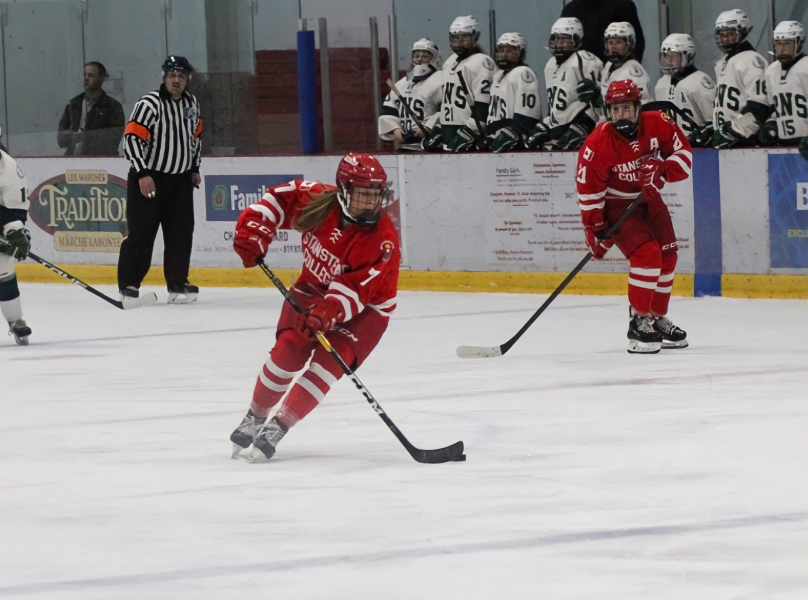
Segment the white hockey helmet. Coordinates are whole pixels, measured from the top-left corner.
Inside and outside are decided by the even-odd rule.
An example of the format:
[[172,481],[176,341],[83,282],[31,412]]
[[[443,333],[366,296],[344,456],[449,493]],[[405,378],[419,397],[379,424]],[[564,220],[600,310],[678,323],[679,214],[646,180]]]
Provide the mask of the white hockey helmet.
[[413,44],[412,48],[412,52],[419,51],[426,51],[430,53],[432,57],[428,64],[417,65],[413,64],[412,71],[413,76],[417,77],[426,75],[432,72],[442,70],[442,58],[438,46],[433,42],[426,38],[422,38]]
[[[449,28],[450,38],[450,44],[454,52],[458,54],[462,54],[475,46],[480,36],[479,26],[477,21],[472,15],[467,16],[458,16],[452,23]],[[452,38],[459,35],[471,35],[472,44],[470,48],[454,44]]]
[[[691,36],[687,34],[676,33],[670,35],[662,42],[660,50],[660,63],[663,73],[670,75],[675,75],[691,65],[692,65],[695,57],[695,45]],[[681,54],[681,61],[678,67],[673,67],[670,55],[668,54],[674,52]]]
[[[774,30],[774,41],[795,41],[795,52],[794,56],[784,57],[783,62],[788,62],[801,53],[803,44],[805,40],[805,33],[803,25],[797,21],[781,21]],[[781,59],[779,55],[775,57],[780,61]]]
[[514,46],[520,50],[520,57],[523,61],[526,54],[527,44],[525,37],[521,33],[515,32],[505,33],[500,36],[497,42],[497,47],[504,45]]
[[634,50],[636,43],[636,33],[634,28],[629,22],[612,22],[606,29],[604,33],[604,40],[612,38],[621,38],[625,39],[630,51]]
[[[566,57],[580,48],[584,34],[583,27],[580,21],[576,18],[560,18],[554,23],[552,27],[548,46],[551,53],[558,58]],[[560,36],[568,36],[572,41],[572,51],[562,51],[557,44]]]
[[[724,52],[730,52],[737,46],[744,42],[752,28],[751,22],[745,13],[739,9],[734,9],[720,13],[716,20],[714,36],[717,46]],[[734,43],[722,44],[720,37],[720,32],[733,31],[736,33],[736,39]]]

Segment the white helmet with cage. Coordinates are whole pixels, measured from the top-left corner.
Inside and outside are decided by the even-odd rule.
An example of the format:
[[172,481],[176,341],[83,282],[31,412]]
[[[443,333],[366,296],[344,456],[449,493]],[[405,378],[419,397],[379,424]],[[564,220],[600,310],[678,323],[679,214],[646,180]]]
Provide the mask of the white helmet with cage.
[[606,29],[604,33],[604,40],[607,40],[611,38],[621,38],[625,39],[630,52],[635,49],[636,41],[636,33],[634,28],[629,22],[612,22]]
[[[741,44],[745,41],[752,29],[751,23],[745,12],[739,9],[734,9],[720,13],[716,20],[714,33],[715,41],[720,50],[724,52],[730,52],[737,46]],[[730,43],[722,43],[720,37],[720,33],[729,31],[735,32],[736,36],[735,41]]]
[[[472,15],[467,16],[457,16],[449,27],[450,39],[450,44],[453,51],[458,54],[462,54],[469,51],[475,47],[480,36],[480,32],[478,22]],[[455,36],[464,36],[469,35],[471,39],[471,45],[467,47],[458,44]]]
[[[695,56],[695,45],[691,36],[687,34],[676,33],[670,35],[662,42],[660,50],[660,63],[663,73],[670,75],[675,75],[693,64]],[[671,53],[679,53],[681,58],[678,66],[675,65]]]
[[520,59],[524,60],[527,49],[527,43],[525,38],[521,33],[515,32],[505,33],[500,36],[497,42],[497,47],[505,45],[512,46],[520,50]]
[[422,38],[414,43],[412,47],[412,54],[416,51],[425,51],[431,53],[431,58],[428,63],[419,65],[413,64],[412,69],[413,76],[418,77],[422,77],[431,73],[442,69],[442,58],[438,46],[433,42],[426,38]]
[[524,62],[527,48],[527,43],[525,38],[521,33],[515,32],[501,34],[496,45],[496,51],[495,55],[497,64],[501,69],[507,71],[515,67],[518,63],[505,59],[504,55],[498,51],[501,46],[510,46],[519,50],[519,62]]
[[[554,23],[552,27],[548,46],[551,54],[559,58],[565,57],[580,49],[584,33],[582,23],[576,18],[560,18]],[[571,49],[561,49],[557,43],[566,37],[570,38],[572,42]]]
[[782,62],[789,62],[802,52],[802,47],[805,40],[805,33],[803,25],[797,21],[781,21],[774,30],[774,41],[794,41],[794,55],[778,55],[775,57]]

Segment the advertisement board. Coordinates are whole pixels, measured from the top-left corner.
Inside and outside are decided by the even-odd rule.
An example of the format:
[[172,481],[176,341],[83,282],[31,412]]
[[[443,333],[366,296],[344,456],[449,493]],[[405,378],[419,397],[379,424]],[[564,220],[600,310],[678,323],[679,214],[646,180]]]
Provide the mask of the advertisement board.
[[[414,270],[507,271],[563,272],[571,270],[587,252],[577,197],[575,178],[577,153],[542,152],[468,155],[432,155],[405,157],[405,178],[409,265]],[[662,195],[670,210],[680,249],[677,271],[692,273],[694,269],[693,224],[693,184],[688,181],[666,185]],[[600,261],[593,261],[586,267],[589,272],[627,272],[627,261],[615,247]]]
[[808,163],[800,155],[788,154],[770,154],[769,159],[769,210],[770,232],[770,268],[808,268]]
[[[127,233],[126,217],[128,162],[122,158],[22,158],[17,161],[27,178],[31,205],[29,226],[33,250],[45,259],[58,264],[117,264],[120,245]],[[333,184],[340,156],[313,157],[204,157],[202,164],[202,184],[194,193],[195,227],[191,267],[241,267],[241,261],[232,248],[235,224],[242,209],[260,199],[267,188],[296,179],[320,181]],[[280,230],[269,249],[267,263],[276,268],[300,268],[302,261],[301,234],[291,229]],[[400,232],[401,206],[398,182],[398,156],[379,156],[393,191],[394,202],[387,210]],[[151,264],[162,264],[163,244],[162,235],[157,234]]]

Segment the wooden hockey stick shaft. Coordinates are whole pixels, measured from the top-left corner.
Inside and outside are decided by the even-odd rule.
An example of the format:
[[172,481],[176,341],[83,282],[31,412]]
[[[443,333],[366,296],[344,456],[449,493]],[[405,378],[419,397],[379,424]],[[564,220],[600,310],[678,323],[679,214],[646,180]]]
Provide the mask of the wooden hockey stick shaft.
[[395,83],[392,78],[388,78],[387,83],[391,90],[397,97],[407,113],[423,133],[426,138],[429,134],[429,132],[423,124],[418,118],[398,90]]
[[[413,458],[416,462],[433,464],[466,460],[463,442],[460,441],[444,448],[429,450],[420,449],[411,444],[386,413],[350,367],[333,347],[322,332],[318,331],[314,335],[322,346],[338,364],[345,375],[349,377],[371,406]],[[305,314],[305,311],[286,287],[261,259],[258,265],[290,304],[295,311],[300,314]]]

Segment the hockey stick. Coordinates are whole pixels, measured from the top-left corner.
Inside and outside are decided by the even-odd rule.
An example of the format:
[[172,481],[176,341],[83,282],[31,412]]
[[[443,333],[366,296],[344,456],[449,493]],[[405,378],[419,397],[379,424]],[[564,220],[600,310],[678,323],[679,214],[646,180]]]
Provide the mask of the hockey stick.
[[127,310],[153,305],[158,301],[156,296],[152,291],[140,298],[134,298],[125,305],[120,301],[113,299],[85,283],[44,259],[29,251],[28,257],[39,263],[63,278],[79,286],[116,307],[123,310]]
[[[461,358],[484,358],[500,356],[505,354],[527,330],[592,258],[592,254],[589,251],[586,255],[553,292],[537,311],[533,314],[527,322],[512,338],[502,345],[494,347],[461,346],[457,348],[457,356]],[[644,201],[641,194],[626,210],[614,224],[607,230],[602,239],[610,238],[614,233],[636,207]]]
[[[432,463],[432,464],[466,460],[463,441],[459,441],[447,447],[433,450],[425,450],[414,447],[393,422],[353,371],[333,347],[322,332],[316,331],[315,336],[322,346],[338,364],[345,375],[349,377],[359,391],[360,390],[367,401],[398,439],[409,453],[413,459],[420,463]],[[281,281],[263,261],[258,261],[259,266],[297,313],[304,314],[304,310]]]
[[487,135],[486,130],[474,113],[473,106],[475,101],[470,89],[467,85],[461,69],[457,73],[460,82],[470,106],[472,117],[474,120],[480,134],[485,137]]
[[424,135],[425,139],[430,134],[423,124],[416,116],[411,108],[399,92],[392,78],[388,78],[386,83],[387,83],[391,90],[396,96],[404,107],[405,110],[410,117],[415,123]]

